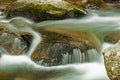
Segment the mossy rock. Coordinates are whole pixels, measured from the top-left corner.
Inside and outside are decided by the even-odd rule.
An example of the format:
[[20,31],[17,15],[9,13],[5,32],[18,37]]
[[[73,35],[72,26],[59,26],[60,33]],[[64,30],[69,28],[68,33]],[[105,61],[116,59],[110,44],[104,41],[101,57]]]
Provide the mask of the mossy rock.
[[81,7],[81,8],[77,6],[61,0],[61,1],[50,0],[42,1],[44,0],[36,1],[32,0],[28,2],[28,0],[23,0],[25,1],[19,0],[17,0],[17,1],[13,3],[7,7],[6,12],[8,18],[19,16],[29,18],[35,21],[36,22],[38,22],[46,20],[58,20],[67,18],[71,18],[75,17],[76,18],[84,16],[86,13],[87,15],[87,11]]

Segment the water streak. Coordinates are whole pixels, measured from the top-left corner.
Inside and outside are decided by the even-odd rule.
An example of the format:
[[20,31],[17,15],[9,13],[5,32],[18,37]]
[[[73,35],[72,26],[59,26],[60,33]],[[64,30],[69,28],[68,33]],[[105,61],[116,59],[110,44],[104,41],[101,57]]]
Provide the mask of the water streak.
[[[5,54],[8,52],[2,47],[0,47],[0,56],[2,53],[2,56],[0,58],[0,71],[4,71],[9,72],[14,75],[16,75],[10,80],[18,80],[20,76],[22,78],[20,79],[31,80],[26,77],[26,72],[28,75],[33,80],[46,80],[46,78],[48,78],[52,80],[109,80],[109,78],[107,76],[105,68],[103,63],[98,63],[100,57],[100,60],[103,60],[102,55],[93,49],[86,51],[87,53],[79,51],[81,50],[79,49],[74,49],[71,55],[68,54],[70,53],[65,53],[61,56],[63,56],[62,61],[63,64],[70,63],[74,63],[76,64],[62,65],[60,66],[46,67],[39,65],[38,65],[31,60],[30,57],[34,51],[41,40],[41,38],[40,34],[32,30],[30,25],[36,26],[39,27],[47,27],[45,26],[59,27],[65,29],[77,31],[88,31],[88,30],[92,32],[95,38],[99,40],[99,39],[104,38],[105,35],[111,32],[118,31],[120,30],[120,25],[119,20],[120,22],[120,18],[117,14],[117,16],[102,16],[95,13],[93,14],[81,19],[70,19],[55,21],[46,21],[39,23],[36,24],[36,23],[27,22],[26,20],[22,18],[16,21],[18,18],[10,19],[12,20],[7,20],[3,18],[0,18],[0,22],[3,23],[8,23],[12,31],[21,32],[26,32],[31,33],[31,34],[33,37],[33,39],[29,49],[27,53],[26,51],[27,56],[25,55],[16,56],[12,56]],[[20,42],[19,40],[15,40],[15,45],[19,45],[17,46],[20,47]],[[89,63],[83,63],[87,60],[92,61]],[[44,61],[42,60],[40,61],[36,62],[39,64],[40,64]],[[90,56],[88,58],[88,60],[86,56]],[[102,49],[104,49],[104,46],[106,46],[105,44]],[[4,37],[5,33],[2,37]],[[101,46],[102,46],[101,42],[100,45]],[[17,48],[16,46],[13,47]],[[21,73],[18,72],[21,71]],[[55,61],[50,61],[53,62]],[[22,74],[23,76],[20,75]],[[0,78],[1,80],[1,76]]]
[[[48,67],[44,67],[36,64],[32,61],[28,58],[30,57],[24,56],[15,56],[3,55],[1,59],[0,57],[0,71],[7,71],[15,76],[11,78],[13,79],[11,80],[17,79],[15,78],[19,78],[27,80],[42,80],[40,79],[44,80],[48,78],[52,80],[109,80],[109,78],[107,76],[105,68],[103,64],[95,63],[89,63],[79,64],[69,65]],[[31,79],[30,79],[27,77],[25,77],[26,73],[28,77],[29,75]],[[25,76],[20,76],[20,75],[24,75]],[[10,79],[10,77],[6,78],[9,79]],[[22,72],[19,72],[20,71]],[[43,76],[45,77],[42,77]]]
[[[115,13],[108,11],[107,10],[106,13],[108,12],[108,14],[107,14],[108,16],[100,16],[105,13],[105,12],[102,11],[98,11],[99,13],[103,13],[101,14],[96,13],[98,14],[96,14],[94,10],[94,13],[85,17],[86,18],[78,19],[69,19],[54,21],[46,21],[36,24],[34,24],[38,27],[43,27],[47,26],[48,28],[48,26],[52,27],[50,26],[55,27],[59,27],[65,29],[79,31],[88,31],[88,30],[93,32],[96,34],[94,35],[101,36],[98,38],[105,38],[103,37],[110,33],[115,31],[119,31],[120,30],[119,26],[120,26],[119,20],[120,22],[120,17],[117,15],[116,14],[120,12],[117,12]],[[114,16],[109,15],[111,16],[108,15],[110,14],[113,14]]]
[[34,51],[39,43],[40,43],[41,39],[40,34],[34,31],[31,31],[32,34],[33,32],[33,40],[30,47],[29,51],[27,52],[28,56],[31,56]]

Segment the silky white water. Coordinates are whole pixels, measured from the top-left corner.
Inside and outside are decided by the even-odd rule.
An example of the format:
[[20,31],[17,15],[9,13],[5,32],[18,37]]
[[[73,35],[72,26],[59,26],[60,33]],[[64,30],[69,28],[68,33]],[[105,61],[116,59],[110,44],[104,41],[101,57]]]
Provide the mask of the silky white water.
[[[106,15],[106,12],[100,11],[91,11],[92,14],[85,17],[81,19],[70,19],[55,21],[46,21],[38,23],[37,24],[32,22],[28,20],[27,24],[33,25],[39,27],[53,26],[54,27],[60,27],[64,29],[79,31],[91,31],[97,44],[98,44],[101,51],[100,50],[97,54],[92,52],[95,52],[91,50],[86,51],[89,53],[91,53],[91,55],[89,55],[90,59],[92,62],[87,63],[81,62],[83,63],[76,63],[72,64],[55,66],[51,67],[47,67],[34,63],[30,58],[30,57],[39,43],[41,42],[41,35],[33,30],[31,29],[33,28],[28,25],[24,24],[14,24],[13,22],[9,22],[12,20],[7,20],[3,18],[0,18],[0,22],[3,23],[10,23],[10,26],[12,26],[12,29],[19,31],[32,33],[33,38],[32,43],[30,46],[29,50],[25,53],[21,55],[17,56],[8,55],[8,53],[2,48],[0,48],[0,55],[1,53],[0,62],[0,71],[7,72],[9,72],[12,76],[7,79],[12,80],[109,80],[109,79],[106,72],[103,61],[102,52],[104,49],[112,45],[113,44],[107,44],[103,42],[103,39],[105,35],[111,32],[118,31],[120,30],[120,22],[119,24],[120,18],[118,12],[107,12],[108,15]],[[82,57],[80,53],[80,50],[76,49],[74,49],[73,52],[75,55],[73,56],[78,57],[74,60],[77,61],[84,61],[83,55]],[[63,63],[66,64],[68,59],[66,58],[69,58],[65,55],[63,59]],[[26,28],[22,28],[22,26],[26,26]],[[76,56],[77,53],[77,55],[79,54],[81,56]],[[99,57],[100,59],[100,61],[96,61],[98,60]]]

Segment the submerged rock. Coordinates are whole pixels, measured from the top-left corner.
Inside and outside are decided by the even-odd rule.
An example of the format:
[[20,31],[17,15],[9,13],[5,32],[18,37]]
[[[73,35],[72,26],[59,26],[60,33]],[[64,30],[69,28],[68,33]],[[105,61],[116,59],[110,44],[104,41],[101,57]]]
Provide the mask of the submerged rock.
[[8,6],[6,11],[8,19],[9,18],[17,16],[21,16],[24,17],[29,18],[37,22],[47,20],[56,20],[61,19],[70,18],[77,17],[75,18],[81,17],[86,14],[87,14],[86,10],[83,8],[77,7],[79,6],[74,5],[62,0],[44,0],[46,1],[42,0],[30,0],[32,1],[28,0],[18,0],[16,1],[12,4]]
[[118,32],[114,32],[109,34],[104,38],[105,43],[106,42],[115,43],[119,41],[120,39],[120,33]]
[[115,44],[115,45],[110,47],[104,51],[104,59],[105,63],[104,61],[105,65],[109,78],[112,80],[120,80],[120,40],[119,42]]

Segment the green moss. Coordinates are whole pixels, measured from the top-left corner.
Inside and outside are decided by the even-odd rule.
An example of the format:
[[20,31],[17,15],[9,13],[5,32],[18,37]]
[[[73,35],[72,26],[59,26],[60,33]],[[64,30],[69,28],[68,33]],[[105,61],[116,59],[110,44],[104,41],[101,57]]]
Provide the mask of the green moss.
[[[20,16],[29,18],[37,22],[41,21],[50,20],[59,20],[67,18],[80,17],[84,15],[86,11],[82,9],[75,6],[71,5],[69,9],[67,7],[69,6],[62,6],[58,4],[58,5],[47,3],[46,4],[41,2],[40,4],[40,2],[36,3],[32,2],[30,3],[21,4],[19,3],[14,3],[9,9],[7,12],[7,16],[5,17],[9,18],[17,16]],[[74,15],[71,15],[72,12]],[[13,6],[14,5],[16,6]]]
[[80,9],[74,8],[73,11],[74,15],[75,13],[77,18],[77,16],[83,16],[85,14],[79,10]]
[[[49,4],[39,4],[41,5],[38,4],[36,5],[32,3],[29,3],[31,4],[27,4],[26,6],[19,7],[18,10],[29,10],[32,14],[37,16],[41,18],[42,17],[44,17],[46,19],[55,19],[56,17],[56,19],[61,17],[61,16],[67,12],[67,10],[60,8],[55,7]],[[47,13],[50,11],[59,11],[60,13],[53,14]]]

